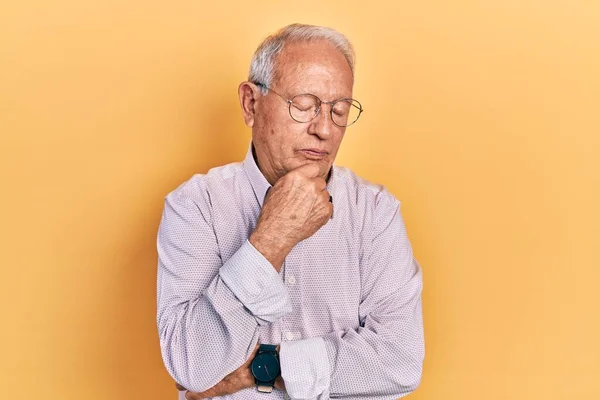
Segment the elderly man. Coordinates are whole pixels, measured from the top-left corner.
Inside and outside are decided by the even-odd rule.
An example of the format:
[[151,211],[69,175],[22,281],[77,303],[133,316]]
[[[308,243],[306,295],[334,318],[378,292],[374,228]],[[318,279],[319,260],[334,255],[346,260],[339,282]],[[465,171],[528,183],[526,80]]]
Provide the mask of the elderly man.
[[252,130],[252,139],[245,161],[211,169],[206,175],[195,175],[167,196],[158,236],[158,327],[164,364],[180,388],[180,399],[220,398],[235,399],[310,399],[314,398],[395,399],[414,391],[420,381],[424,351],[421,306],[422,277],[405,231],[398,200],[381,186],[366,182],[347,169],[332,165],[347,127],[358,121],[363,106],[352,98],[354,75],[354,52],[346,37],[329,28],[294,24],[267,38],[258,48],[251,63],[249,80],[240,84],[239,95],[244,121]]

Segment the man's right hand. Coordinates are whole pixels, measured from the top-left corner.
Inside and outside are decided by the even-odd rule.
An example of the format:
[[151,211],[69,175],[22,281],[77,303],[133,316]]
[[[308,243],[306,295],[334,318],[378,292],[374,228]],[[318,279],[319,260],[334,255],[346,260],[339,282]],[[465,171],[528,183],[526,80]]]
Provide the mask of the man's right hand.
[[309,163],[291,171],[279,179],[269,191],[265,199],[256,228],[249,238],[251,243],[273,266],[279,272],[286,256],[297,243],[311,236],[331,218],[333,211],[333,206],[329,199],[329,194],[326,189],[326,180],[319,176],[320,168],[315,164]]

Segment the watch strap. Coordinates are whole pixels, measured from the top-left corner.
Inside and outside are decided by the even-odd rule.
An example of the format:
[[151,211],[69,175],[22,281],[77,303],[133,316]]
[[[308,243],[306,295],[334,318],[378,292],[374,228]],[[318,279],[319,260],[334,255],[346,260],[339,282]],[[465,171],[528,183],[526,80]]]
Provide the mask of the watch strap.
[[261,351],[268,352],[276,352],[277,345],[263,344],[261,344],[258,351],[261,352]]

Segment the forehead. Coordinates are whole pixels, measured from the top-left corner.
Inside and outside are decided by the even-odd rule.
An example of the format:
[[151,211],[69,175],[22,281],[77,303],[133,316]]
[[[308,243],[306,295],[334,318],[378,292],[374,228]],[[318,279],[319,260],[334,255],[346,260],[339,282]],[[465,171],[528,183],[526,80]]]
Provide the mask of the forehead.
[[342,97],[350,97],[352,93],[353,79],[350,67],[345,57],[333,44],[323,40],[307,42],[298,42],[286,44],[282,52],[276,61],[277,77],[277,85],[289,94],[312,93],[329,100]]

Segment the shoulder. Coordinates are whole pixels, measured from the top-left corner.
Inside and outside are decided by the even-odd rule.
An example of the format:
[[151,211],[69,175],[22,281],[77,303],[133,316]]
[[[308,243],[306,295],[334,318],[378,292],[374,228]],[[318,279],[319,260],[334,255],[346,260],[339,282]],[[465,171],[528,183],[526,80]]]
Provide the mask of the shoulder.
[[400,202],[384,185],[370,181],[361,177],[348,168],[338,166],[334,166],[334,171],[336,178],[336,185],[335,187],[336,193],[339,189],[340,194],[347,197],[347,201],[352,205],[360,208],[365,211],[388,210],[396,210],[400,206]]
[[233,185],[232,181],[234,181],[236,176],[243,172],[241,167],[241,163],[237,162],[211,168],[206,174],[197,173],[193,175],[170,192],[165,197],[166,203],[176,204],[184,207],[189,206],[200,208],[201,210],[211,206],[211,194],[217,187],[222,188],[228,185]]

